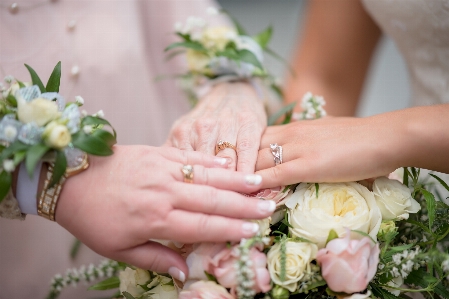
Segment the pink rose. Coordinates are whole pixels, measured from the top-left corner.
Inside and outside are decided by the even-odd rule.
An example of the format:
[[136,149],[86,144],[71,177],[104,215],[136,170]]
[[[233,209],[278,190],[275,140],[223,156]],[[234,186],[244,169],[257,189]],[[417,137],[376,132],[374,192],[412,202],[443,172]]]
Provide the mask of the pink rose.
[[188,280],[208,280],[204,272],[205,271],[212,274],[211,270],[209,266],[212,258],[220,252],[226,247],[226,243],[200,243],[198,244],[193,244],[193,249],[187,257],[186,262],[189,269],[189,275]]
[[190,285],[190,287],[186,290],[181,291],[179,295],[179,299],[235,299],[225,288],[211,281],[199,281]]
[[278,187],[269,189],[265,189],[261,190],[256,193],[251,194],[251,196],[262,199],[267,200],[271,200],[275,201],[277,208],[285,203],[285,198],[291,193],[291,189],[290,189],[286,192],[281,192],[286,188],[283,186],[280,187]]
[[380,252],[378,244],[373,246],[371,238],[365,237],[360,240],[351,240],[349,232],[344,238],[335,239],[329,242],[325,248],[319,250],[316,259],[321,267],[322,275],[331,290],[335,292],[344,292],[349,294],[365,290],[368,284],[373,278],[376,272],[379,261],[379,254]]
[[[225,248],[216,255],[214,257],[209,265],[209,273],[213,274],[221,285],[227,288],[231,288],[231,293],[234,293],[237,285],[237,273],[235,267],[237,261],[236,250],[237,245],[232,248]],[[253,289],[256,293],[263,292],[267,292],[271,289],[270,282],[270,276],[266,266],[267,259],[266,255],[253,246],[249,252],[249,258],[252,263],[253,272],[255,273]]]

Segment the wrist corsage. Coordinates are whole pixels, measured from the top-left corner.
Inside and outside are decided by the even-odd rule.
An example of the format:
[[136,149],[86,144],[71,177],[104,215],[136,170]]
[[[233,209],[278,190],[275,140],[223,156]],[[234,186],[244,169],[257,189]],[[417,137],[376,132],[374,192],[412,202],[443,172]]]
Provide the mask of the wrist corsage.
[[[277,58],[281,58],[267,47],[272,35],[272,28],[269,27],[255,36],[250,36],[236,20],[231,18],[235,27],[225,26],[211,26],[203,19],[195,17],[189,17],[185,23],[175,23],[175,34],[180,38],[179,42],[172,43],[164,50],[169,52],[169,58],[179,54],[185,54],[188,70],[185,74],[181,75],[182,85],[194,105],[197,100],[211,85],[226,81],[251,80],[255,79],[273,89],[276,93],[280,93],[280,89],[274,76],[270,74],[263,65],[264,59],[264,52],[271,54]],[[210,7],[209,14],[218,14],[223,12]]]
[[[40,160],[49,161],[51,174],[47,179],[38,207],[42,209],[42,213],[49,214],[48,218],[54,220],[54,210],[60,185],[69,176],[88,167],[87,154],[105,156],[113,154],[112,147],[116,142],[116,133],[101,111],[93,116],[79,110],[84,101],[81,97],[75,97],[75,102],[67,102],[59,93],[61,70],[60,61],[55,67],[46,85],[42,83],[36,72],[26,64],[33,83],[22,82],[8,75],[4,80],[9,84],[9,88],[2,90],[0,102],[0,203],[11,189],[12,175],[18,165],[23,162],[30,177],[33,175],[36,166]],[[109,131],[105,130],[105,126],[109,127]]]

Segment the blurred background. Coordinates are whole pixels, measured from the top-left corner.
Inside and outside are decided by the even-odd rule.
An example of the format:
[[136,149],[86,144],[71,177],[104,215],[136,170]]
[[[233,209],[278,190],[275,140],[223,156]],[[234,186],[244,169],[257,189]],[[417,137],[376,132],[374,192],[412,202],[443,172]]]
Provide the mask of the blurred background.
[[[246,28],[249,33],[255,34],[270,25],[275,29],[269,46],[283,57],[288,60],[293,52],[292,51],[300,34],[307,4],[307,0],[261,0],[253,1],[231,0],[218,0],[221,6],[228,11]],[[384,36],[373,59],[367,81],[365,85],[361,104],[358,110],[358,116],[367,116],[404,108],[409,106],[409,90],[407,74],[405,65],[394,44],[389,38]],[[271,57],[266,57],[267,66],[271,71],[282,79],[287,69],[279,62]]]

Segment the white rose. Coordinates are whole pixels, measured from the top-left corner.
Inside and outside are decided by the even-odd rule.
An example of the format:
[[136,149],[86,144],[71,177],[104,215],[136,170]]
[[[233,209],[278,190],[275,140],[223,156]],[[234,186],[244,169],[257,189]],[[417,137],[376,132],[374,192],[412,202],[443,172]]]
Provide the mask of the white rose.
[[186,53],[186,56],[188,67],[191,71],[201,72],[205,70],[208,65],[210,61],[210,58],[205,54],[201,52],[192,49],[188,49]]
[[271,230],[270,228],[271,224],[271,217],[270,217],[259,220],[252,220],[252,222],[257,223],[259,226],[259,235],[262,236],[267,236],[270,234]]
[[236,31],[230,27],[222,26],[218,26],[214,27],[210,27],[205,29],[201,37],[201,41],[203,45],[207,48],[215,50],[220,51],[224,50],[227,43],[236,39],[237,35]]
[[71,139],[71,135],[68,129],[65,125],[58,124],[57,122],[50,122],[46,127],[43,133],[43,137],[45,141],[46,144],[50,147],[58,149],[61,149],[65,147],[70,143]]
[[385,177],[378,177],[373,184],[373,192],[378,206],[381,212],[383,220],[389,220],[396,219],[401,220],[408,219],[410,213],[416,213],[421,209],[420,204],[416,200],[412,198],[410,190],[403,184],[396,180],[391,180]]
[[24,123],[28,123],[35,122],[38,126],[42,126],[58,117],[60,114],[58,111],[58,107],[56,103],[52,101],[42,98],[37,98],[28,103],[23,99],[18,99],[18,120]]
[[280,278],[281,270],[281,243],[277,243],[271,248],[267,254],[267,261],[269,273],[271,278],[274,283],[283,287],[292,292],[296,290],[298,286],[298,282],[303,278],[305,274],[311,271],[310,266],[310,262],[316,258],[318,249],[315,244],[302,242],[287,241],[285,244],[286,248],[286,259],[285,278],[282,282]]
[[154,299],[175,299],[179,296],[175,287],[172,279],[164,276],[157,275],[157,273],[153,272],[153,274],[157,276],[146,286],[151,289],[148,293],[151,294],[151,298]]
[[147,284],[150,279],[150,275],[149,275],[148,271],[141,269],[137,269],[135,270],[128,267],[124,271],[119,272],[120,286],[120,293],[127,292],[131,294],[132,296],[136,297],[141,295],[146,291],[142,287],[138,286]]
[[[302,183],[297,187],[295,192],[289,196],[286,202],[288,209],[289,222],[293,228],[289,229],[293,236],[305,238],[317,244],[319,248],[324,248],[330,230],[334,229],[340,238],[346,235],[347,229],[361,231],[368,234],[375,240],[381,223],[381,213],[375,201],[374,196],[367,188],[357,183],[351,182],[347,183],[320,183],[317,198],[315,184]],[[360,234],[354,233],[352,238],[357,239],[364,237]]]

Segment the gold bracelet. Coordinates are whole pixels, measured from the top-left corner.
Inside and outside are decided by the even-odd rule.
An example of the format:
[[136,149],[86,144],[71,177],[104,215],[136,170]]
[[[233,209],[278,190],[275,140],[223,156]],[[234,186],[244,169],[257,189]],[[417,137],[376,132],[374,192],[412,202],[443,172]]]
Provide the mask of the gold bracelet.
[[59,196],[63,185],[66,179],[81,172],[85,170],[89,167],[88,156],[85,152],[80,161],[75,166],[67,168],[65,174],[61,178],[59,182],[55,184],[52,188],[48,188],[53,174],[53,164],[49,165],[42,193],[40,195],[38,203],[38,215],[55,222],[55,212]]
[[66,179],[66,176],[61,177],[60,181],[53,186],[52,188],[48,188],[53,174],[53,164],[48,166],[47,176],[45,180],[43,190],[40,195],[38,203],[38,207],[37,209],[38,215],[52,221],[55,221],[55,213],[56,207],[60,193],[62,189],[62,186]]

